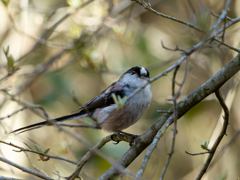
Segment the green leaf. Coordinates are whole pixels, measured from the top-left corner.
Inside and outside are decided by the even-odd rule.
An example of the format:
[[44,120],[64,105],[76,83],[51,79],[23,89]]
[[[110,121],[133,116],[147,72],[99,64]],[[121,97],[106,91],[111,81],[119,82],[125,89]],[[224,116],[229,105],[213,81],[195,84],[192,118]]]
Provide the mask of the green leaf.
[[88,124],[92,124],[92,119],[88,118],[89,117],[85,117],[81,119]]
[[210,142],[210,139],[209,141],[205,141],[204,144],[201,145],[201,148],[205,150],[207,149]]
[[118,105],[118,101],[116,96],[113,92],[112,94],[112,97],[116,105],[117,103]]
[[210,140],[206,142],[205,140],[206,144],[206,146],[207,148],[210,142]]
[[3,50],[5,55],[8,56],[9,51],[9,47],[8,45],[6,50],[5,51],[3,47]]
[[1,0],[3,4],[7,7],[10,2],[10,0]]
[[47,149],[42,153],[47,154],[49,152],[50,148]]
[[117,110],[118,108],[119,110],[122,109],[122,108],[124,105],[127,99],[125,95],[122,99],[119,95],[117,96],[113,93],[112,92],[112,97],[114,101],[117,106]]
[[36,144],[35,145],[36,151],[42,153],[42,148]]
[[8,68],[10,73],[14,72],[14,68],[15,70],[14,65],[14,58],[13,60],[12,56],[9,56],[7,59],[8,63]]
[[14,63],[14,58],[10,55],[9,54],[9,47],[8,45],[6,50],[3,48],[2,48],[5,55],[7,59],[7,67],[8,73],[12,74],[12,72],[13,74],[16,69],[17,71],[17,68],[15,68]]
[[122,98],[120,97],[121,102],[122,106],[124,105],[127,99],[127,97],[125,96]]

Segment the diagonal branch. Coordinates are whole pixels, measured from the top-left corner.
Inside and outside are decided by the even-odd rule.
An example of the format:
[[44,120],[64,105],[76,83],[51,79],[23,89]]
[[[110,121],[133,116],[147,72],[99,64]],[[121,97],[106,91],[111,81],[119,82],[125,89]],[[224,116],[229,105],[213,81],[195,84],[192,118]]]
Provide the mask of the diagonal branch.
[[0,161],[4,162],[5,163],[15,167],[23,171],[24,172],[31,174],[38,177],[42,179],[49,180],[53,180],[53,179],[47,176],[33,170],[20,165],[14,162],[8,160],[2,157],[0,157]]
[[[237,56],[218,72],[211,78],[197,89],[182,100],[177,104],[178,112],[178,119],[181,117],[197,104],[199,103],[208,96],[217,90],[232,77],[240,70],[240,53]],[[113,166],[100,177],[99,180],[103,180],[108,179],[115,175],[119,174],[119,173],[116,167],[119,165],[126,167],[131,164],[133,160],[137,158],[137,157],[153,140],[155,136],[162,137],[169,125],[173,123],[174,118],[172,114],[166,113],[150,128],[145,133],[135,140],[135,142],[130,148],[117,162],[114,166]],[[173,113],[173,107],[168,111]],[[159,134],[156,136],[157,132]]]
[[42,153],[34,150],[33,149],[29,149],[21,147],[12,143],[10,143],[0,140],[0,143],[2,143],[16,148],[20,150],[15,152],[23,152],[21,151],[25,152],[29,152],[44,156],[48,157],[49,158],[62,160],[73,164],[77,164],[77,162],[64,158],[63,158],[59,156],[55,156],[47,154]]
[[[78,163],[78,165],[75,171],[68,177],[66,178],[69,180],[73,180],[78,177],[81,170],[85,163],[97,152],[107,143],[110,141],[114,140],[115,141],[125,141],[130,143],[131,139],[131,137],[123,134],[114,134],[105,137],[86,153],[86,154]],[[118,167],[119,170],[123,169],[122,167]],[[124,170],[120,171],[123,172],[123,171]]]
[[220,133],[213,146],[209,152],[209,155],[206,161],[198,175],[196,179],[196,180],[200,180],[207,170],[211,162],[215,152],[222,139],[226,133],[227,128],[229,120],[229,112],[228,108],[225,103],[221,94],[219,90],[218,89],[215,93],[216,96],[218,100],[224,111],[224,115],[223,117],[224,121],[222,129]]

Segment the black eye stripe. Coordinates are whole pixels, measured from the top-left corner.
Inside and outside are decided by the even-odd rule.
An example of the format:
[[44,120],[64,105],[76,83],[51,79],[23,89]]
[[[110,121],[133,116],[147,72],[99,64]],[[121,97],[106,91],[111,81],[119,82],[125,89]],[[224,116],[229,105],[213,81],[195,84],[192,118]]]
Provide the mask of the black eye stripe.
[[142,69],[142,67],[139,66],[133,67],[124,73],[129,73],[131,75],[137,74],[139,77],[148,77],[149,79],[149,74],[148,70],[144,68],[146,70],[146,74]]

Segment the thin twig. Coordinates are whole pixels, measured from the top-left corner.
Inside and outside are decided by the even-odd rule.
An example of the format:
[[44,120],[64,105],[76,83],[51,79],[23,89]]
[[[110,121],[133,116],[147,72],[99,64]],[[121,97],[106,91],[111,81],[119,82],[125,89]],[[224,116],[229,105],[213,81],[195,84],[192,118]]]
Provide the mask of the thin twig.
[[18,151],[14,151],[17,152],[23,152],[21,151],[25,152],[29,152],[33,153],[47,157],[54,159],[56,159],[68,162],[73,164],[77,164],[77,162],[64,158],[58,156],[54,156],[52,155],[46,154],[36,151],[32,149],[29,149],[21,147],[12,143],[10,143],[0,140],[0,143],[2,143],[16,148],[20,150]]
[[72,97],[75,103],[76,102],[81,108],[82,105],[77,98],[74,91],[72,91]]
[[196,180],[200,180],[207,170],[211,162],[215,152],[222,139],[226,133],[227,128],[229,119],[229,111],[219,90],[215,92],[215,94],[218,100],[224,111],[224,118],[223,116],[224,121],[222,129],[211,150],[209,150],[209,155],[206,161],[198,175],[196,179]]
[[186,153],[192,156],[202,155],[207,154],[211,153],[209,151],[198,153],[190,153],[187,151],[185,151]]
[[162,180],[163,180],[165,174],[167,169],[170,162],[170,160],[174,152],[175,143],[176,139],[177,129],[177,120],[178,116],[177,103],[177,99],[179,96],[181,92],[181,90],[183,86],[186,81],[188,74],[189,68],[188,64],[188,60],[187,59],[186,66],[185,75],[181,84],[178,85],[180,86],[177,92],[175,92],[176,76],[178,71],[180,67],[181,66],[177,66],[175,70],[174,70],[172,82],[172,100],[174,104],[173,108],[174,118],[174,125],[172,139],[171,148],[167,159],[164,167],[162,171],[161,175],[159,179]]
[[114,140],[115,141],[125,141],[129,143],[131,142],[131,137],[123,134],[113,134],[115,135],[110,135],[105,137],[92,148],[88,151],[86,155],[78,162],[78,166],[74,172],[66,179],[69,180],[73,180],[78,177],[79,177],[79,174],[82,168],[87,161],[107,143],[110,141]]
[[47,176],[48,176],[44,171],[36,167],[31,160],[26,152],[24,152],[28,159],[33,168],[38,172],[39,172]]
[[[91,148],[94,146],[91,143],[81,136],[80,136],[75,133],[74,133],[71,131],[66,130],[66,128],[61,128],[61,131],[65,132],[67,134],[81,143],[85,146],[89,148]],[[111,158],[107,155],[106,155],[103,153],[99,151],[98,151],[95,153],[104,159],[111,164],[113,164],[117,161],[115,159]]]
[[24,108],[20,108],[20,109],[15,111],[11,114],[4,117],[1,117],[0,120],[3,120],[9,118],[14,115],[21,111],[25,110],[27,107],[22,107]]
[[14,178],[10,177],[0,176],[0,180],[24,180],[22,179]]
[[24,172],[29,173],[27,174],[31,174],[40,178],[47,180],[53,180],[53,179],[47,176],[33,170],[20,165],[15,163],[15,162],[10,161],[2,157],[0,157],[0,161],[4,162],[5,163],[15,167],[23,171]]
[[[223,42],[218,45],[218,46],[222,45],[224,42],[225,35],[226,29],[225,29],[222,34],[221,37],[222,41]],[[226,24],[226,18],[225,16],[224,23],[224,28]]]
[[229,146],[235,141],[240,134],[240,130],[238,130],[233,136],[221,149],[218,153],[215,158],[211,163],[208,169],[210,169],[212,166],[213,168],[213,165],[220,159],[220,155],[221,157],[224,153],[224,151],[226,151]]
[[[219,15],[218,15],[211,11],[211,15],[215,17],[219,18]],[[232,19],[230,17],[226,16],[227,20],[232,21]]]
[[[172,81],[172,99],[174,104],[173,108],[174,118],[174,125],[172,139],[171,148],[166,161],[165,165],[163,169],[160,177],[159,180],[163,180],[165,174],[167,169],[170,162],[170,160],[174,152],[175,143],[177,131],[177,116],[178,118],[177,111],[177,98],[179,97],[180,91],[179,92],[177,95],[175,92],[176,76],[178,71],[180,67],[181,66],[177,66],[174,71]],[[189,71],[186,68],[186,72]],[[188,73],[186,73],[184,73],[186,74]],[[185,83],[185,80],[184,81]],[[182,85],[183,87],[183,84]]]
[[[145,3],[144,3],[140,0],[135,0],[135,2],[136,2],[142,6],[146,9],[156,14],[157,15],[162,17],[165,18],[172,20],[181,24],[183,24],[189,27],[190,28],[192,28],[204,34],[208,34],[207,33],[198,27],[191,23],[186,22],[182,20],[177,19],[177,18],[166,15],[155,10],[151,7],[150,7]],[[222,42],[222,44],[232,50],[237,51],[235,52],[240,52],[240,49],[234,47],[224,42],[223,44]],[[216,38],[218,37],[213,37],[214,40],[220,43],[221,43],[221,42],[222,41]],[[231,19],[231,21],[234,21],[234,19]],[[219,15],[218,18],[220,17]]]
[[173,49],[166,47],[163,43],[163,41],[161,41],[161,44],[164,49],[171,51],[179,51],[184,53],[185,55],[186,53],[186,51],[182,49],[181,49],[176,45],[177,46]]
[[[49,117],[47,113],[44,108],[40,105],[32,104],[25,102],[15,98],[16,97],[10,94],[5,90],[4,89],[0,89],[1,92],[3,92],[8,95],[11,99],[11,100],[15,101],[19,104],[25,107],[30,109],[31,110],[36,114],[41,117],[45,119],[48,119]],[[38,109],[42,111],[43,113],[43,114],[36,110],[37,109]]]

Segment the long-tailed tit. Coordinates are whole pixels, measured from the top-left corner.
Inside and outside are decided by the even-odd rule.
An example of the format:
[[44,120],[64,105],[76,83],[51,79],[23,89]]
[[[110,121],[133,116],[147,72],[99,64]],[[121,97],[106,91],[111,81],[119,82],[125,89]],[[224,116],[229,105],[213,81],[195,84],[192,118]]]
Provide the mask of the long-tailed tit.
[[[109,132],[122,132],[122,130],[127,128],[137,122],[145,112],[149,106],[151,102],[152,97],[151,86],[148,82],[149,78],[149,73],[147,69],[143,67],[137,66],[133,67],[124,73],[119,79],[119,80],[110,85],[110,86],[99,95],[94,98],[88,102],[83,106],[79,108],[80,112],[50,120],[41,122],[17,129],[10,133],[19,132],[23,132],[34,129],[39,128],[45,125],[51,125],[51,122],[55,123],[77,119],[84,117],[89,117],[93,118],[97,120],[101,128]],[[116,107],[118,106],[113,99],[112,93],[122,98],[126,96],[127,100],[121,109]],[[144,88],[134,93],[135,90],[142,87]]]

